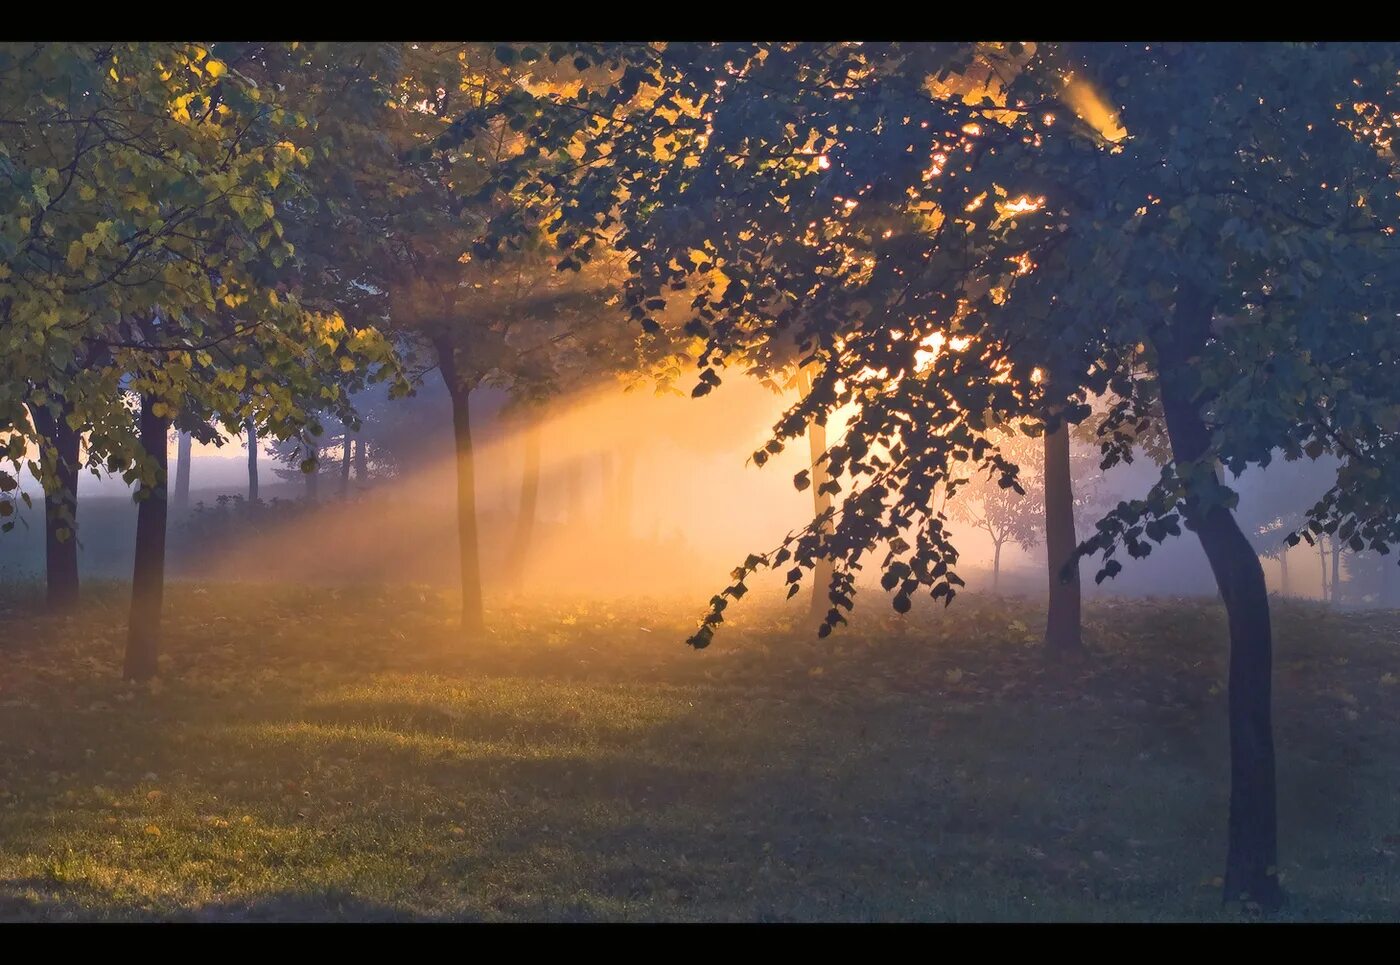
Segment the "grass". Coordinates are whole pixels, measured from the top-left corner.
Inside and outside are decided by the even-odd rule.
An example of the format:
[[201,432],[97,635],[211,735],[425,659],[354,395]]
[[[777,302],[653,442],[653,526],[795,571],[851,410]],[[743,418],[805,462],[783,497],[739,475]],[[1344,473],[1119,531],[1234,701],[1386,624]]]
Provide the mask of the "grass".
[[[1063,667],[1047,663],[1035,644],[1041,613],[1033,603],[969,597],[901,619],[872,597],[850,626],[824,642],[793,631],[793,608],[747,598],[706,652],[680,645],[699,608],[670,601],[500,606],[490,640],[469,650],[455,639],[448,596],[409,588],[322,589],[177,584],[169,588],[162,681],[145,689],[118,680],[126,601],[121,586],[93,585],[78,616],[52,619],[34,609],[32,586],[0,589],[0,919],[348,920],[1208,920],[1233,917],[1218,905],[1227,797],[1224,612],[1199,600],[1102,601],[1086,609],[1087,660]],[[1276,605],[1281,862],[1290,920],[1400,919],[1400,686],[1400,613],[1342,614],[1295,602]]]

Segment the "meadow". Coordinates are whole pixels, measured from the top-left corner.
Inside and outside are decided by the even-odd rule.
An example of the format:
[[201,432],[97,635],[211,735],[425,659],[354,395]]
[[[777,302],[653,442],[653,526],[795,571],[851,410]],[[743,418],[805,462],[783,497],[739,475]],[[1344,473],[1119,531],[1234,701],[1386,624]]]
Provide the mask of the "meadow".
[[[1063,664],[1049,660],[1039,646],[1043,607],[1031,601],[970,595],[899,618],[873,597],[857,608],[850,626],[821,641],[794,619],[804,608],[747,598],[704,652],[683,646],[703,600],[494,600],[489,639],[469,646],[458,637],[452,593],[409,587],[307,587],[175,582],[168,586],[161,677],[147,686],[120,680],[127,598],[122,585],[91,583],[74,617],[45,616],[37,586],[10,582],[0,596],[0,920],[760,920],[1237,920],[1219,901],[1228,789],[1224,608],[1200,599],[1097,600],[1085,609],[1086,657]],[[1350,612],[1275,600],[1275,694],[1284,920],[1394,920],[1400,913],[1400,611]]]

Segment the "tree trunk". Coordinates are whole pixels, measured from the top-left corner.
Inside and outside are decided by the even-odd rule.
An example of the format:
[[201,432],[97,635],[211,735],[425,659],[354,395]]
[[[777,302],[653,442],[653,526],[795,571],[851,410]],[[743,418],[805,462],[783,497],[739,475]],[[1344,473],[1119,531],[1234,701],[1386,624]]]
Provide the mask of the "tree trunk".
[[1327,572],[1327,567],[1326,552],[1324,543],[1325,537],[1319,536],[1316,542],[1316,546],[1319,558],[1320,574],[1320,598],[1324,603],[1330,599]]
[[540,475],[541,430],[539,423],[532,419],[527,425],[523,434],[524,458],[520,503],[507,571],[509,579],[513,582],[521,581],[528,556],[537,516]]
[[1068,426],[1062,424],[1054,433],[1046,433],[1044,455],[1044,485],[1046,546],[1049,592],[1045,644],[1048,651],[1060,654],[1079,651],[1082,647],[1081,628],[1081,591],[1077,560],[1073,563],[1070,580],[1061,579],[1063,572],[1073,557],[1077,544],[1073,507],[1073,484],[1070,465],[1070,443]]
[[124,673],[127,680],[146,681],[156,676],[161,630],[166,551],[167,495],[167,436],[171,419],[153,414],[154,397],[143,395],[141,399],[140,436],[143,448],[156,467],[156,480],[153,486],[138,494],[139,500],[128,637]]
[[318,500],[319,474],[319,450],[315,442],[308,442],[308,458],[313,461],[313,466],[310,472],[304,473],[305,481],[305,496],[308,502],[313,503]]
[[457,474],[457,503],[460,576],[462,596],[462,627],[468,638],[484,634],[484,610],[482,596],[475,494],[473,448],[470,420],[469,399],[472,388],[460,378],[453,347],[445,340],[435,340],[442,373],[451,397]]
[[340,500],[348,499],[354,443],[348,429],[344,432],[343,443],[343,451],[339,492]]
[[1000,561],[1002,546],[1002,542],[994,542],[993,591],[993,595],[999,595],[999,583]]
[[70,406],[63,404],[58,418],[54,418],[45,407],[31,405],[31,413],[36,429],[56,455],[55,480],[45,488],[46,606],[52,613],[69,613],[78,603],[80,595],[76,525],[78,476],[81,434],[68,424],[67,416],[72,411]]
[[177,433],[177,462],[174,497],[174,507],[178,514],[188,510],[189,502],[192,449],[192,437],[190,433],[182,431]]
[[1341,600],[1340,558],[1341,552],[1341,541],[1334,536],[1331,540],[1331,596],[1333,604],[1340,604]]
[[[830,510],[832,503],[832,493],[822,491],[822,487],[828,480],[826,463],[820,459],[827,449],[826,426],[813,418],[808,420],[807,427],[811,489],[813,496],[814,516],[818,517]],[[833,566],[831,560],[823,557],[817,559],[813,571],[813,591],[810,603],[810,615],[815,618],[825,617],[830,608],[829,595]],[[804,367],[798,367],[797,382],[800,395],[804,400],[812,390],[811,376]],[[833,530],[829,521],[822,525],[822,533],[829,533]]]
[[246,423],[246,430],[248,449],[248,477],[249,481],[248,494],[248,501],[250,505],[258,502],[259,496],[258,463],[258,444],[256,422],[250,417]]
[[[1276,909],[1283,901],[1277,874],[1277,834],[1275,764],[1271,712],[1272,641],[1269,606],[1263,570],[1258,557],[1230,510],[1216,503],[1203,510],[1188,491],[1187,518],[1202,544],[1227,611],[1230,639],[1228,694],[1231,762],[1231,788],[1223,900],[1253,902],[1266,909]],[[1187,291],[1180,291],[1171,331],[1153,339],[1158,353],[1161,398],[1174,457],[1178,464],[1194,464],[1210,455],[1211,437],[1191,390],[1192,358],[1202,350],[1209,335],[1210,310]]]
[[356,434],[354,455],[355,461],[355,478],[362,486],[368,482],[368,443],[361,433]]

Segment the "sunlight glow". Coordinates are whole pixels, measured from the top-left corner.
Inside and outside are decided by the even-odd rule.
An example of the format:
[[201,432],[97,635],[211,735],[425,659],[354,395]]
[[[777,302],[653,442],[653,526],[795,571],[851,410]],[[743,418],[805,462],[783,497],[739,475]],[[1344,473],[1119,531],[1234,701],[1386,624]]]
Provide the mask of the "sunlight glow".
[[1118,112],[1110,106],[1107,100],[1087,81],[1072,73],[1067,77],[1064,99],[1067,105],[1106,140],[1116,142],[1127,136],[1127,130],[1119,123]]

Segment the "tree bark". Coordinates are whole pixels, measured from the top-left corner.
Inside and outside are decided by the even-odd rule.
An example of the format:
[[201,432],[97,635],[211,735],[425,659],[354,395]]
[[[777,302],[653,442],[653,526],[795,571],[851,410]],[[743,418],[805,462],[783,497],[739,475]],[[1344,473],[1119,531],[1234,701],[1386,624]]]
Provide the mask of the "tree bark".
[[1073,557],[1077,544],[1073,506],[1073,484],[1070,465],[1070,443],[1068,426],[1063,424],[1054,433],[1046,433],[1044,447],[1044,485],[1046,545],[1049,593],[1045,642],[1048,651],[1060,654],[1079,651],[1082,647],[1081,622],[1081,590],[1077,559],[1073,564],[1069,581],[1060,578]]
[[246,423],[246,430],[248,449],[248,476],[249,480],[248,495],[248,503],[253,504],[258,503],[259,495],[258,462],[258,442],[256,424],[253,419],[249,418]]
[[174,507],[178,514],[188,510],[189,502],[191,465],[192,451],[192,435],[188,432],[182,431],[177,433],[177,461],[174,496]]
[[522,579],[532,540],[537,517],[540,480],[541,431],[539,422],[532,418],[525,427],[523,435],[524,455],[520,502],[511,547],[510,559],[506,569],[510,582],[517,583]]
[[462,597],[462,629],[469,638],[484,634],[485,625],[480,572],[478,532],[476,513],[473,446],[471,431],[469,401],[471,388],[460,375],[453,346],[444,339],[435,340],[443,376],[448,388],[452,409],[457,476],[457,503],[460,574]]
[[993,584],[993,595],[999,595],[999,583],[1000,561],[1002,549],[1002,542],[994,542],[994,561]]
[[1288,561],[1288,553],[1289,547],[1285,545],[1280,552],[1279,556],[1280,568],[1280,592],[1282,596],[1287,597],[1290,595],[1290,577]]
[[1331,540],[1331,598],[1333,604],[1340,604],[1341,600],[1340,560],[1341,550],[1341,542],[1334,536]]
[[[822,491],[822,486],[829,480],[826,465],[821,459],[827,448],[826,426],[812,417],[807,424],[811,489],[813,496],[814,517],[819,517],[832,507],[832,493]],[[830,608],[829,595],[833,566],[830,559],[823,557],[817,559],[813,571],[813,591],[809,607],[811,617],[818,618],[825,616]],[[811,376],[804,367],[798,367],[797,382],[800,395],[804,400],[812,390]],[[831,533],[831,525],[829,521],[822,525],[822,533]]]
[[154,398],[143,394],[141,399],[140,438],[143,449],[156,466],[157,476],[154,486],[138,494],[139,500],[128,637],[123,675],[128,679],[144,682],[156,676],[161,633],[166,551],[167,497],[167,436],[171,419],[153,414]]
[[[1275,760],[1271,713],[1272,640],[1269,606],[1263,570],[1258,557],[1230,510],[1217,503],[1204,509],[1188,491],[1185,516],[1201,542],[1227,610],[1230,639],[1228,700],[1229,706],[1231,777],[1227,854],[1223,900],[1253,902],[1266,909],[1276,909],[1283,899],[1277,876],[1277,838]],[[1153,338],[1158,355],[1161,398],[1174,458],[1180,464],[1196,463],[1210,455],[1211,435],[1192,392],[1192,358],[1202,350],[1209,335],[1211,310],[1189,291],[1180,291],[1171,331]]]
[[45,488],[46,605],[49,611],[56,613],[70,612],[79,603],[80,586],[76,529],[77,495],[81,433],[69,426],[67,418],[72,408],[63,402],[58,418],[54,417],[44,406],[30,406],[35,428],[56,454],[55,480]]

